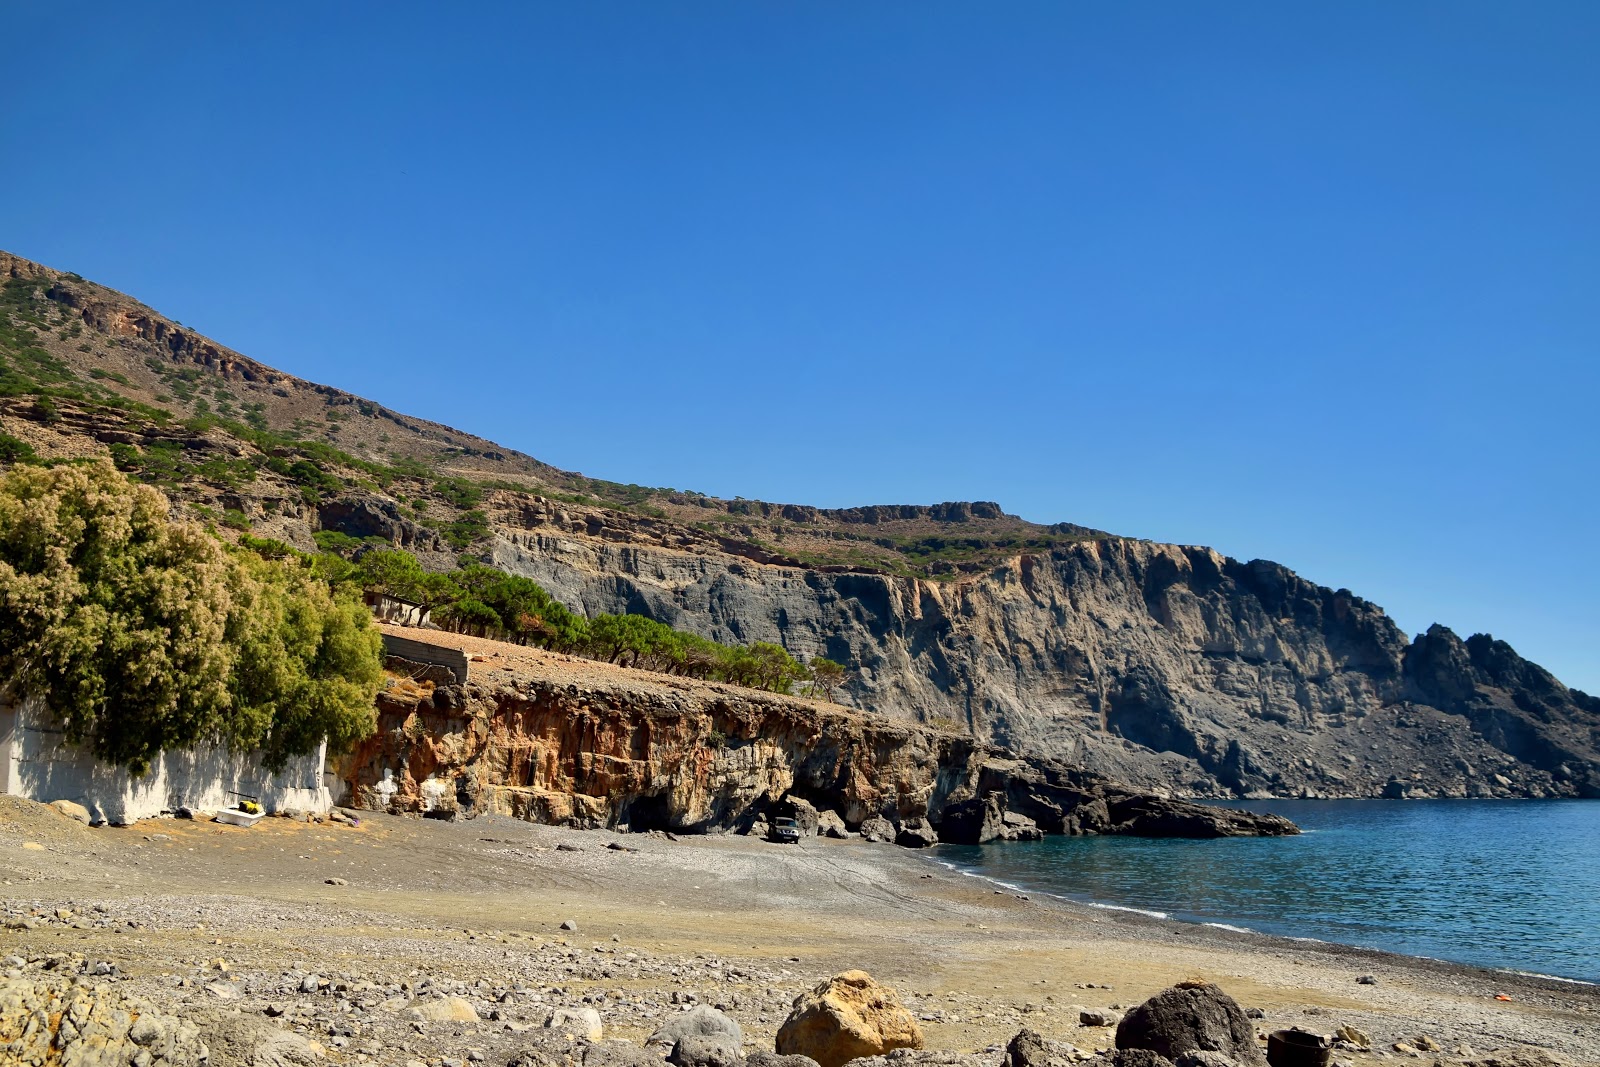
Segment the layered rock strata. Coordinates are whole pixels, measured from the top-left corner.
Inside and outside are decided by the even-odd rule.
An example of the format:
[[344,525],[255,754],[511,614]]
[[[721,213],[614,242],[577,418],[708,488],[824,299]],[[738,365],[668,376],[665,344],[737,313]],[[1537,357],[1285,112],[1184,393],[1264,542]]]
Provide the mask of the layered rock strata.
[[343,759],[342,771],[353,803],[370,808],[452,817],[490,812],[561,825],[697,832],[746,829],[769,813],[793,811],[797,800],[837,814],[850,828],[882,816],[913,837],[927,827],[923,842],[976,839],[962,813],[975,802],[1004,822],[1010,812],[1046,833],[1206,837],[1297,832],[1286,820],[1139,794],[1091,772],[1009,758],[963,735],[867,716],[836,705],[636,671],[466,637],[388,627],[412,657],[422,639],[472,656],[464,685],[450,669],[396,656],[388,661],[394,681],[379,697],[379,732]]
[[1440,625],[1411,641],[1381,609],[1347,591],[1322,588],[1267,560],[1244,563],[1207,549],[1120,539],[1093,540],[1014,559],[975,578],[943,582],[868,573],[830,573],[675,546],[662,531],[611,526],[555,505],[499,511],[493,563],[536,580],[585,613],[634,611],[720,641],[776,641],[802,657],[824,655],[852,668],[842,699],[880,714],[960,729],[987,743],[1097,771],[1143,787],[1199,796],[1600,796],[1600,700],[1569,688],[1503,643],[1481,634],[1464,641]]

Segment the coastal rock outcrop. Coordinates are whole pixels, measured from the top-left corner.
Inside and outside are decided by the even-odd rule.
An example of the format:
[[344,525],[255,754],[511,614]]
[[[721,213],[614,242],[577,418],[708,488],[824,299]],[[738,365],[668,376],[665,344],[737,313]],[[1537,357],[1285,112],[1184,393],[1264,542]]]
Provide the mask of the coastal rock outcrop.
[[0,1059],[16,1063],[141,1063],[153,1067],[205,1067],[210,1053],[194,1024],[162,1013],[140,1000],[123,996],[111,988],[75,982],[70,976],[33,975],[13,978],[0,977]]
[[824,810],[871,839],[891,839],[914,848],[966,838],[962,814],[977,803],[985,812],[999,806],[1001,823],[1017,837],[1032,831],[1202,837],[1295,834],[1295,826],[1282,818],[1144,795],[1089,771],[998,756],[966,736],[863,715],[826,703],[622,668],[449,634],[385,626],[388,641],[411,657],[436,647],[439,661],[458,661],[472,648],[465,685],[431,682],[427,664],[393,655],[388,662],[394,682],[378,697],[378,731],[343,757],[340,767],[353,804],[374,809],[453,817],[495,812],[535,821],[581,827],[692,832],[746,830],[771,816],[792,815],[814,834]]

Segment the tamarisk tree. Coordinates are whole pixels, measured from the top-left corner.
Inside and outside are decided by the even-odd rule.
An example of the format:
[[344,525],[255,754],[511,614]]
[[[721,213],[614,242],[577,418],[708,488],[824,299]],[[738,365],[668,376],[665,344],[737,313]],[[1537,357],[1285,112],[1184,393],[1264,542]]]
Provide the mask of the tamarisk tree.
[[39,698],[60,722],[67,738],[107,762],[142,774],[162,751],[218,741],[237,751],[261,749],[267,766],[279,769],[289,757],[312,751],[324,737],[337,746],[365,736],[375,727],[373,702],[381,676],[381,639],[360,603],[336,593],[294,560],[273,561],[229,550],[200,526],[171,521],[167,499],[150,487],[134,484],[107,462],[49,468],[17,467],[0,477],[0,694]]

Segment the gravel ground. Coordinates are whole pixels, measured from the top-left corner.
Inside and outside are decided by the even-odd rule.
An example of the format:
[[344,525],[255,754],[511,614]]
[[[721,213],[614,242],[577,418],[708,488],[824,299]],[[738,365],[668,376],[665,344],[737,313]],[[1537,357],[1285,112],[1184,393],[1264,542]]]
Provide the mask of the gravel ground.
[[1200,927],[1019,896],[892,846],[813,840],[795,848],[735,837],[682,838],[575,831],[489,817],[454,824],[361,813],[359,825],[268,819],[249,829],[177,820],[149,820],[128,828],[87,828],[39,805],[0,796],[0,972],[88,976],[181,1017],[230,1017],[279,1028],[328,1063],[501,1065],[556,1007],[595,1007],[610,1036],[642,1041],[666,1016],[698,1002],[723,1008],[746,1028],[747,1048],[767,1048],[799,992],[841,970],[860,967],[893,986],[920,1017],[931,1048],[980,1050],[1001,1045],[1024,1026],[1091,1052],[1111,1044],[1112,1029],[1078,1025],[1082,1008],[1122,1010],[1185,977],[1205,976],[1263,1015],[1263,1030],[1296,1025],[1328,1033],[1350,1024],[1372,1037],[1372,1053],[1340,1052],[1341,1064],[1408,1060],[1390,1047],[1400,1040],[1447,1064],[1518,1044],[1542,1048],[1581,1062],[1600,1062],[1600,989]]

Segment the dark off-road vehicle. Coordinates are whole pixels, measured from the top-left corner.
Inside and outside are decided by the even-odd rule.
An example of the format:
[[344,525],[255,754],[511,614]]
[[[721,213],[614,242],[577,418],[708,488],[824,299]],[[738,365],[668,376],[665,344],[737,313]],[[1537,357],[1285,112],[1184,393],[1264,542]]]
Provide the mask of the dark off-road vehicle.
[[799,843],[802,835],[799,825],[795,819],[787,817],[778,817],[773,820],[769,833],[769,840],[778,843]]

